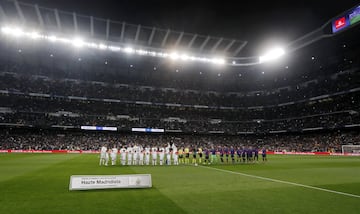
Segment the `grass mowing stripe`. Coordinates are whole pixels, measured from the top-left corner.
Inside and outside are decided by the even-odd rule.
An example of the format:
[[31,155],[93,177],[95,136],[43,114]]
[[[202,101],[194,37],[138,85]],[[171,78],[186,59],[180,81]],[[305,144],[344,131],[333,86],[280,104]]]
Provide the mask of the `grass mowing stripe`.
[[0,175],[0,183],[7,180],[15,178],[13,177],[21,176],[28,173],[32,173],[34,171],[40,170],[65,161],[70,160],[76,157],[75,155],[71,155],[67,154],[68,155],[48,154],[9,154],[5,156],[0,156],[0,168],[2,173]]
[[[117,213],[121,212],[130,213],[186,213],[181,206],[177,205],[168,197],[163,194],[155,187],[147,189],[112,189],[100,190],[78,191],[69,191],[68,187],[70,176],[76,174],[95,174],[102,175],[135,174],[131,167],[124,167],[114,166],[102,167],[98,166],[98,155],[61,154],[57,155],[51,154],[53,158],[68,159],[67,161],[63,161],[40,169],[36,167],[39,162],[46,162],[46,155],[42,154],[32,154],[33,160],[27,160],[27,162],[18,162],[22,167],[29,168],[35,166],[37,170],[32,170],[26,173],[0,183],[0,213],[48,213]],[[19,156],[11,155],[14,159],[13,163]],[[5,165],[0,165],[0,173],[3,166]]]
[[275,182],[287,184],[291,185],[298,186],[311,189],[319,190],[321,191],[333,193],[348,196],[358,198],[360,198],[360,195],[358,195],[342,192],[327,189],[311,186],[302,184],[275,179],[259,176],[243,173],[231,171],[229,170],[220,169],[212,167],[209,167],[201,166],[199,167],[206,168],[216,170],[218,171],[230,173],[244,176],[254,178],[270,181]]
[[[188,166],[98,166],[99,156],[88,154],[79,155],[61,154],[57,155],[35,154],[28,155],[12,154],[3,159],[0,157],[0,178],[8,173],[14,175],[11,179],[0,182],[0,213],[78,213],[116,213],[120,212],[133,213],[193,213],[197,214],[206,213],[244,213],[261,214],[265,212],[291,214],[296,213],[337,214],[341,213],[358,214],[360,207],[359,198],[355,197],[342,196],[337,194],[271,181],[198,167]],[[270,156],[271,162],[264,164],[209,165],[225,170],[310,185],[317,187],[360,195],[360,184],[358,179],[360,175],[360,158],[353,158],[278,156]],[[70,175],[89,174],[105,175],[128,174],[137,174],[152,174],[153,188],[145,189],[117,189],[92,191],[69,191],[68,187]],[[28,171],[20,176],[17,172],[22,171],[21,167]],[[55,159],[61,159],[66,161],[56,163]]]

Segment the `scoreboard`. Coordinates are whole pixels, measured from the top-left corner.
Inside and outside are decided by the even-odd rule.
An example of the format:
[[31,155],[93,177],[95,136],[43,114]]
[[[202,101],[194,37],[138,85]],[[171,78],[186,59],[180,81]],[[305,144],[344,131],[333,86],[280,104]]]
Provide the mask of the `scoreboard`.
[[347,12],[339,16],[332,21],[332,32],[335,33],[336,33],[343,30],[348,28],[358,23],[360,23],[360,5],[359,5],[352,9],[351,9]]

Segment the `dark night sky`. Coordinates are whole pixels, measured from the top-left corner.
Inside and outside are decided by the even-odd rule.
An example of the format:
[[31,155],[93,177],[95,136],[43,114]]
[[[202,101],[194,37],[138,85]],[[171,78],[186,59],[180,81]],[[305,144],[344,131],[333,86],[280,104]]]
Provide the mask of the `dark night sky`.
[[358,1],[354,0],[330,1],[332,0],[292,1],[280,1],[276,0],[270,1],[264,0],[260,1],[256,0],[229,1],[179,0],[170,0],[164,1],[158,0],[148,1],[132,0],[78,0],[74,1],[64,0],[20,0],[24,2],[36,3],[43,6],[69,11],[74,11],[80,14],[89,15],[121,21],[125,21],[129,23],[166,28],[193,33],[245,40],[249,42],[248,48],[250,53],[260,49],[262,46],[266,46],[270,42],[275,42],[284,43],[289,42],[319,27],[329,19],[350,8],[359,3]]

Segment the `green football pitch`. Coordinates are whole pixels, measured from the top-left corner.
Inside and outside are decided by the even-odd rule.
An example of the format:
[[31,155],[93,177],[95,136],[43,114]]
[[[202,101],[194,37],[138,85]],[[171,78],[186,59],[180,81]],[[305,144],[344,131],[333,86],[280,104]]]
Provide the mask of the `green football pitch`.
[[[227,165],[193,166],[98,166],[98,155],[81,154],[0,154],[0,213],[4,214],[17,213],[165,213],[289,213],[337,213],[360,213],[360,157],[310,156],[296,156],[270,155],[267,163]],[[103,190],[69,191],[69,180],[71,175],[102,175],[135,174],[152,174],[153,187],[148,189],[117,189]]]

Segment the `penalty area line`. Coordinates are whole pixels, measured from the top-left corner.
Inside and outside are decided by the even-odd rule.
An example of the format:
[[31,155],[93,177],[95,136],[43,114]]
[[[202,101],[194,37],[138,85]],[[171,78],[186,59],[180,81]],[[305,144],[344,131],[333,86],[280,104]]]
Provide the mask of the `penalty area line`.
[[203,168],[212,169],[218,171],[229,173],[233,174],[240,175],[248,177],[255,178],[268,181],[286,184],[290,185],[297,186],[305,188],[318,190],[321,191],[328,192],[351,197],[360,198],[360,195],[358,195],[342,192],[331,190],[313,186],[305,185],[303,184],[286,181],[275,179],[259,176],[249,174],[238,172],[211,167],[199,166]]

